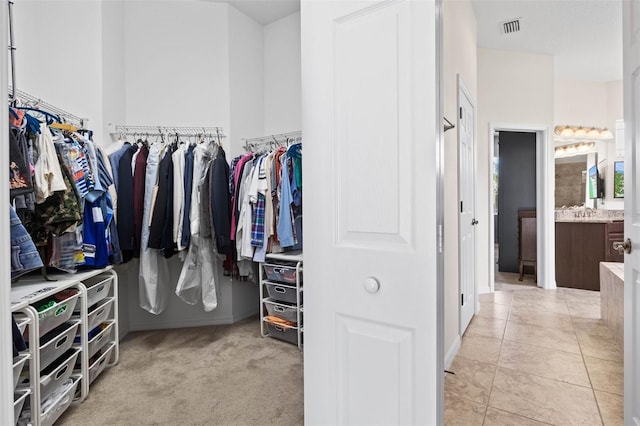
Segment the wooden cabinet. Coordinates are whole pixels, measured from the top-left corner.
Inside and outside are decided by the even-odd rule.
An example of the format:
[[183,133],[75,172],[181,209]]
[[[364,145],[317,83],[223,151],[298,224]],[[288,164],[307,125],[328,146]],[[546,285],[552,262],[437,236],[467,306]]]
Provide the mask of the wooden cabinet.
[[593,290],[600,290],[599,263],[605,261],[617,261],[617,252],[610,253],[612,242],[621,240],[618,234],[623,222],[602,223],[590,222],[556,222],[556,256],[556,282],[557,286]]
[[613,242],[624,242],[624,222],[622,221],[617,221],[607,224],[606,242],[605,241],[606,249],[606,262],[624,262],[624,254],[619,253],[613,249]]
[[532,266],[536,283],[537,281],[537,240],[536,217],[536,210],[518,210],[518,227],[519,249],[519,280],[522,281],[526,266]]

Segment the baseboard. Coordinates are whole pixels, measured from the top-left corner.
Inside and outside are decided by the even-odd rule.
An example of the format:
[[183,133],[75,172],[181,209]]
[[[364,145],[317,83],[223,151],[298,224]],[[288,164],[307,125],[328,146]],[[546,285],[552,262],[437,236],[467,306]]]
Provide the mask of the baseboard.
[[159,330],[163,329],[186,328],[206,326],[217,325],[226,325],[234,323],[234,316],[224,316],[222,317],[218,317],[214,319],[201,319],[193,320],[189,319],[181,320],[175,320],[163,322],[153,321],[146,322],[130,323],[130,331],[136,331]]
[[461,340],[460,336],[456,336],[456,338],[447,352],[445,358],[445,369],[449,369],[451,366],[455,357],[457,354],[461,346]]
[[212,319],[200,319],[194,320],[190,319],[180,320],[175,320],[164,322],[152,321],[146,322],[130,323],[128,332],[135,331],[142,331],[181,328],[186,328],[206,326],[217,325],[229,325],[257,315],[257,311],[253,310],[239,314],[227,316],[223,316]]
[[478,294],[486,294],[491,293],[491,288],[488,286],[480,286],[482,287],[478,287]]

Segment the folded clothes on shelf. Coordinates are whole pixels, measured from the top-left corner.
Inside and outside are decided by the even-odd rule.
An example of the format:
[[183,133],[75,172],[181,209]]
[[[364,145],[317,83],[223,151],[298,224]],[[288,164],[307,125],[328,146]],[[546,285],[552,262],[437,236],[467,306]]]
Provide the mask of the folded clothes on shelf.
[[272,323],[274,325],[278,325],[284,328],[294,328],[296,327],[296,323],[287,320],[274,316],[265,316],[264,319],[268,322]]

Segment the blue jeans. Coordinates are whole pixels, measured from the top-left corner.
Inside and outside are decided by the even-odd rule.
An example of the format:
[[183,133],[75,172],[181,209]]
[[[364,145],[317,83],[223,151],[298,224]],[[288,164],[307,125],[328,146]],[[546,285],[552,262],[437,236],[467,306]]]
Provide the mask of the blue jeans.
[[42,260],[32,239],[22,224],[13,207],[10,207],[10,226],[11,248],[11,277],[13,278],[43,266]]

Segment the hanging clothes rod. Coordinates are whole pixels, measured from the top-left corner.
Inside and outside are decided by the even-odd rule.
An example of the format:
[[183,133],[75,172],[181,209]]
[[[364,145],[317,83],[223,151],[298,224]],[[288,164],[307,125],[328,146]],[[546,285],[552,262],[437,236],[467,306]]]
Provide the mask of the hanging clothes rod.
[[274,134],[260,137],[252,138],[246,138],[242,139],[244,142],[245,150],[249,151],[250,149],[255,148],[261,145],[267,144],[272,145],[282,145],[283,143],[291,141],[296,142],[301,142],[302,138],[302,131],[295,131],[293,132]]
[[12,101],[16,102],[15,106],[20,107],[20,106],[33,108],[42,110],[42,111],[53,114],[60,117],[65,123],[73,124],[80,128],[84,128],[85,124],[89,121],[88,118],[82,118],[76,115],[70,113],[37,97],[19,89],[14,89],[11,85],[9,89],[13,94],[14,97]]
[[293,132],[275,134],[252,138],[244,138],[243,141],[247,143],[272,142],[279,139],[293,139],[302,137],[302,131],[295,131]]
[[218,138],[226,138],[222,127],[207,127],[185,126],[141,126],[119,125],[115,125],[110,132],[112,134],[142,135],[155,136],[165,136],[173,134],[177,134],[181,136],[214,136]]

